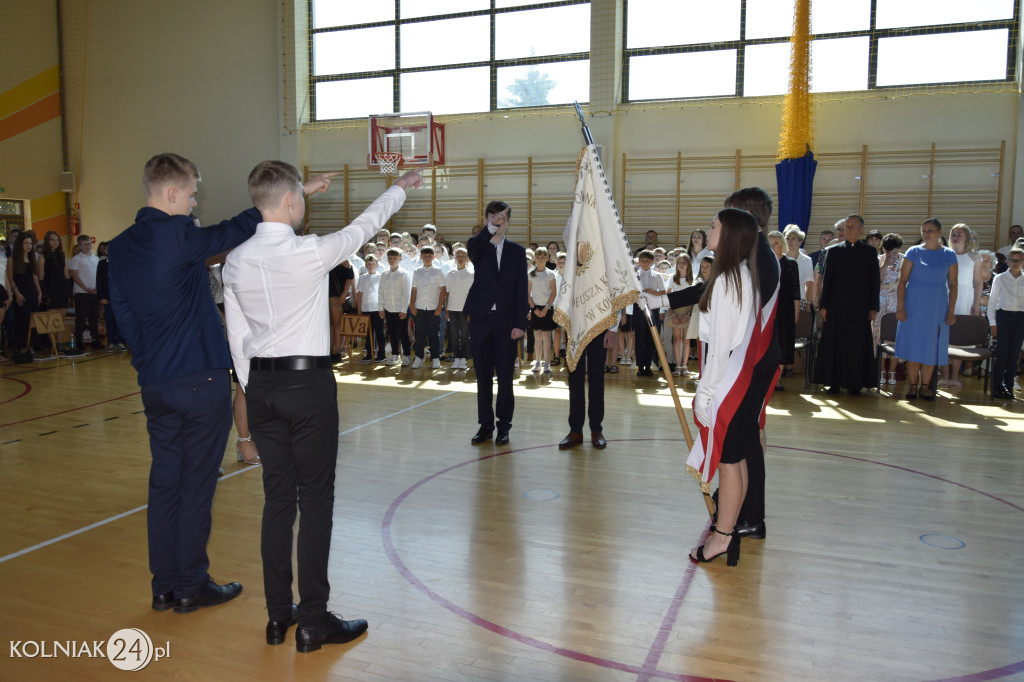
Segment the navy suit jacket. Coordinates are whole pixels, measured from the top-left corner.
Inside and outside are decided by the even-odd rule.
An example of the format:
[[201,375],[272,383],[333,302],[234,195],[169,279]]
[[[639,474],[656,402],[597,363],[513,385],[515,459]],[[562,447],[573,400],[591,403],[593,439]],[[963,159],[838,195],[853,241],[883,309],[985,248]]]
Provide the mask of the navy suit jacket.
[[138,212],[135,223],[112,240],[108,247],[110,296],[119,328],[129,345],[139,384],[143,386],[214,369],[231,367],[230,357],[219,314],[213,301],[205,263],[206,259],[235,247],[253,235],[262,217],[257,208],[250,209],[232,219],[210,227],[197,228],[188,216],[170,215],[156,208],[144,207]]
[[467,297],[463,310],[472,320],[475,316],[487,316],[494,306],[501,322],[510,329],[517,328],[526,331],[529,308],[526,252],[523,247],[506,239],[502,249],[502,258],[499,270],[495,246],[490,240],[492,235],[486,227],[467,242],[467,251],[474,268],[474,280]]

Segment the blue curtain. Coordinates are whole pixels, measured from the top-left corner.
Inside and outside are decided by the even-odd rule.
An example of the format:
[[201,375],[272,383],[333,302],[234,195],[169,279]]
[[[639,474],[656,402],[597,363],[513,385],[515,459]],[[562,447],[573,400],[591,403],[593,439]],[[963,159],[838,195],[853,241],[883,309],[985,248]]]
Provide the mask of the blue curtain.
[[776,165],[776,170],[778,189],[778,223],[780,231],[790,224],[796,224],[806,233],[810,233],[809,226],[813,193],[813,181],[817,164],[812,152],[808,151],[802,158],[786,159]]

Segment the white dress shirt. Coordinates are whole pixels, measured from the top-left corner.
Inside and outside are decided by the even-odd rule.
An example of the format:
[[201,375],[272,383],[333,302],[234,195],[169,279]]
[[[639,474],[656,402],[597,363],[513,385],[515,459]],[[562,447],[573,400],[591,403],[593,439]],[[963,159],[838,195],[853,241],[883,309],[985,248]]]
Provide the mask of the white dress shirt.
[[996,310],[1024,312],[1024,273],[1016,278],[1008,271],[995,275],[992,283],[987,311],[987,315],[990,326],[996,326]]
[[410,272],[400,266],[394,270],[388,269],[381,273],[381,278],[378,285],[378,301],[380,309],[392,313],[408,313],[410,301],[412,281],[412,276]]
[[229,344],[236,374],[243,389],[247,384],[250,359],[258,357],[327,356],[330,351],[330,320],[328,304],[328,273],[369,240],[404,203],[405,193],[401,187],[392,186],[377,199],[348,227],[327,235],[298,236],[290,226],[282,223],[260,223],[254,236],[234,249],[228,256],[223,271],[226,325]]
[[[77,273],[78,278],[87,288],[95,290],[96,286],[96,276],[99,260],[95,254],[85,254],[79,253],[71,258],[67,266],[70,273]],[[84,289],[75,281],[73,288],[73,293],[78,294],[83,294],[88,292]]]
[[447,306],[447,310],[457,312],[462,312],[470,289],[474,280],[474,274],[468,264],[462,269],[451,270],[447,275],[446,280],[446,290],[448,297]]
[[379,284],[381,274],[379,270],[372,274],[367,272],[358,278],[357,292],[361,294],[360,305],[361,312],[379,312],[378,294]]
[[412,285],[416,290],[416,299],[415,304],[417,310],[436,310],[440,303],[441,289],[445,287],[445,275],[441,269],[432,265],[430,268],[422,267],[414,272]]

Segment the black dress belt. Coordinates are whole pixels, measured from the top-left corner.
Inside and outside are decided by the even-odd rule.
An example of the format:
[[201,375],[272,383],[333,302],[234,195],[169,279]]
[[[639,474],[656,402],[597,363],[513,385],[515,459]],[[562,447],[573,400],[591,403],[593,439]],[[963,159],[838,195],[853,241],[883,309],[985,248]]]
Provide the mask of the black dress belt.
[[285,357],[263,358],[258,357],[250,359],[250,370],[257,371],[288,371],[322,369],[330,369],[332,365],[330,356],[283,356]]

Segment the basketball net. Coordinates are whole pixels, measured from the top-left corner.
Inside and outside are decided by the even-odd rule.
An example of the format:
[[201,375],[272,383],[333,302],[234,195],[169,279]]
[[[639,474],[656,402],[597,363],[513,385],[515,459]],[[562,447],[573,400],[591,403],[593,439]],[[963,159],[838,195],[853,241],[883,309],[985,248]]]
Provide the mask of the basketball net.
[[380,173],[384,175],[395,176],[398,172],[398,168],[403,158],[401,153],[377,153],[375,157],[379,166]]

